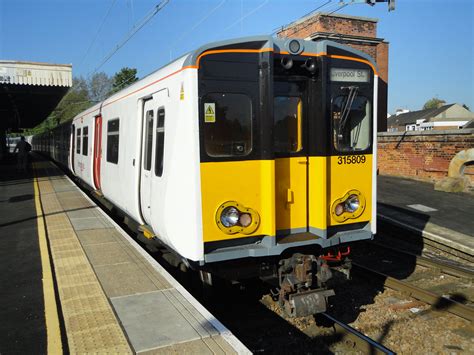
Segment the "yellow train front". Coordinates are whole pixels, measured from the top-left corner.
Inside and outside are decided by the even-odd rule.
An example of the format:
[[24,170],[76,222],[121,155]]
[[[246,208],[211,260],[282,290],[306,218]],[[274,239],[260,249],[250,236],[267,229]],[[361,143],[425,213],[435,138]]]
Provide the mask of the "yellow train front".
[[[375,232],[376,185],[376,150],[377,74],[373,60],[361,52],[331,41],[306,41],[295,39],[271,39],[264,37],[236,43],[230,41],[221,45],[202,49],[197,56],[200,123],[200,147],[203,229],[205,257],[204,267],[209,273],[236,279],[257,274],[263,278],[277,280],[280,302],[290,315],[297,316],[325,311],[328,297],[335,293],[325,286],[332,273],[327,260],[343,261],[351,242],[370,239]],[[350,266],[342,265],[347,274]]]
[[324,311],[328,297],[335,294],[325,286],[332,273],[327,260],[341,260],[348,252],[349,242],[370,239],[375,234],[376,182],[375,177],[376,137],[377,73],[373,60],[361,52],[331,41],[312,41],[258,37],[238,42],[229,41],[200,50],[197,55],[200,126],[200,145],[203,230],[205,254],[204,269],[215,274],[236,279],[257,274],[264,278],[276,277],[280,293],[280,302],[290,315],[296,316]]

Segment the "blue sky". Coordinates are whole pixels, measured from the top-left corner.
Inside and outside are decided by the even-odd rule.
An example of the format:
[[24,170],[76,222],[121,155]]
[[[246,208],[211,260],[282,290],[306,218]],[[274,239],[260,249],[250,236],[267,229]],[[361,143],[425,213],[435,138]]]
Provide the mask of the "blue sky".
[[[474,0],[396,0],[396,11],[388,12],[386,4],[380,3],[373,7],[363,4],[346,6],[337,13],[378,18],[378,36],[390,42],[389,65],[389,112],[393,113],[396,108],[420,109],[424,102],[434,96],[451,102],[466,103],[474,112]],[[142,19],[161,0],[0,0],[0,59],[37,61],[73,64],[73,74],[88,77],[138,21]],[[327,2],[322,0],[170,0],[169,4],[159,13],[100,69],[111,76],[123,66],[136,67],[141,78],[175,58],[207,42],[236,37],[260,34],[270,34],[277,28],[295,20]],[[339,0],[334,0],[321,11],[331,11],[337,9]]]

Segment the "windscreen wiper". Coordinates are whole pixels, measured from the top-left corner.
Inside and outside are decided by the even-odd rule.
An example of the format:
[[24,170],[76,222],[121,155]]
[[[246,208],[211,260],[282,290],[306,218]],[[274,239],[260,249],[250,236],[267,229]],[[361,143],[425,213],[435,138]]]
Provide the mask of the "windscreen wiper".
[[358,88],[358,86],[350,86],[346,87],[341,87],[342,90],[349,90],[349,92],[346,98],[346,101],[344,102],[341,114],[341,119],[339,124],[338,135],[339,136],[341,135],[342,131],[346,124],[348,120],[352,105],[354,101],[357,96]]

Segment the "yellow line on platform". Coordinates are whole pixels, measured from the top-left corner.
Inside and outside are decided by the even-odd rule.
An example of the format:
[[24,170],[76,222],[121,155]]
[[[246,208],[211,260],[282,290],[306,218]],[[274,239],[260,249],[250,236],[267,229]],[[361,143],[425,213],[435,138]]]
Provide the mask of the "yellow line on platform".
[[33,164],[35,173],[34,182],[35,205],[37,214],[37,224],[42,270],[42,279],[44,302],[47,339],[47,354],[59,354],[63,353],[62,348],[61,336],[57,306],[51,265],[43,213],[40,199],[39,186],[36,174],[36,164]]

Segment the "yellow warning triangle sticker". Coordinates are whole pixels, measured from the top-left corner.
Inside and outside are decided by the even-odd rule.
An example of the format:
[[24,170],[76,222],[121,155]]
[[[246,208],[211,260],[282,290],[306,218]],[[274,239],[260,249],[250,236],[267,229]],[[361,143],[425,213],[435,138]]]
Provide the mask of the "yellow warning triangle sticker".
[[211,105],[210,104],[207,108],[206,112],[204,113],[210,115],[214,115],[214,110],[213,110]]

